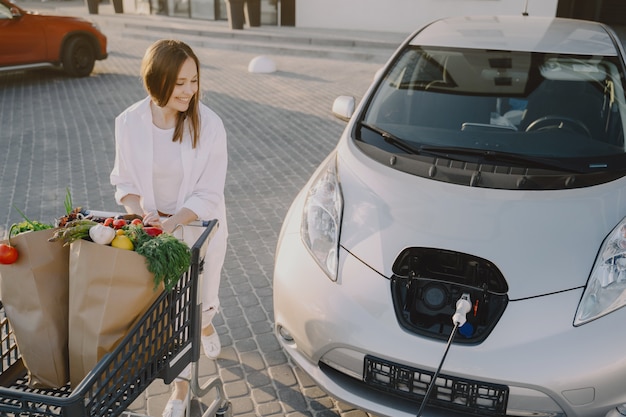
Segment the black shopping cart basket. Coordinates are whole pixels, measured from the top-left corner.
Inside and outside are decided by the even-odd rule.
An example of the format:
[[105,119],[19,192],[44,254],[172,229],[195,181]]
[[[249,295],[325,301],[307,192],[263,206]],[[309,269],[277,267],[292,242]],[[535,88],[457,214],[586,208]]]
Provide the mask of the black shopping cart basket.
[[216,219],[202,224],[206,228],[191,249],[191,264],[189,270],[182,274],[177,284],[171,291],[162,293],[121,342],[114,351],[103,357],[92,371],[75,387],[65,386],[58,389],[41,389],[28,387],[27,373],[9,323],[0,302],[0,416],[51,416],[76,417],[119,416],[157,378],[169,385],[190,363],[192,369],[191,392],[199,398],[214,390],[215,398],[202,417],[230,417],[232,412],[230,405],[225,396],[221,379],[215,377],[201,386],[198,382],[197,364],[200,353],[201,307],[198,294],[198,277],[203,261],[200,257],[200,249],[218,227]]

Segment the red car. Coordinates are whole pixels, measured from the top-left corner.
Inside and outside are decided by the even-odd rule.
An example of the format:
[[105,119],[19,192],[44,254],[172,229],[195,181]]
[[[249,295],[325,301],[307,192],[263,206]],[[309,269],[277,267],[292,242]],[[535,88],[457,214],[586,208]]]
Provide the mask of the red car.
[[27,11],[6,0],[0,0],[0,71],[7,71],[37,68],[52,66],[56,67],[61,66],[68,75],[78,77],[88,76],[92,72],[96,60],[104,60],[107,56],[107,40],[105,35],[92,23],[84,19],[76,17],[44,15],[36,12]]

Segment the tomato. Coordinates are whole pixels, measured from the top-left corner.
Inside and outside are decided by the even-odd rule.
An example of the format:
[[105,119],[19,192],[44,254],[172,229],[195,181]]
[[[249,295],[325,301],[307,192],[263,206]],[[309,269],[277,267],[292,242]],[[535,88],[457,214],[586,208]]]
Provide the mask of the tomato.
[[153,237],[155,237],[163,233],[163,230],[157,227],[145,227],[144,230],[147,234]]
[[112,223],[113,228],[118,229],[122,228],[123,227],[127,225],[126,220],[122,219],[114,219]]
[[2,243],[4,244],[0,244],[0,264],[11,264],[17,261],[18,257],[18,253],[15,247],[9,245]]
[[103,225],[108,227],[112,226],[114,219],[111,217],[104,219]]
[[136,218],[131,221],[131,225],[143,225],[143,221],[140,219]]

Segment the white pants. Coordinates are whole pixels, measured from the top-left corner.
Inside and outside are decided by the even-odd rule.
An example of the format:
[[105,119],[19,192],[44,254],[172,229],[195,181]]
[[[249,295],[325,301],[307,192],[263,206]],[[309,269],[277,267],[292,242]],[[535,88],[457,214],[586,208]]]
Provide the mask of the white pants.
[[[219,288],[221,279],[221,275],[227,248],[227,231],[225,225],[218,224],[218,228],[209,242],[202,247],[200,251],[200,257],[204,257],[204,267],[203,271],[199,276],[200,292],[203,309],[203,317],[202,322],[204,327],[208,326],[216,312],[219,310]],[[191,247],[197,240],[204,231],[205,227],[193,226],[184,226],[178,228],[174,231],[174,235],[185,242]],[[216,311],[210,313],[205,313],[212,309]]]
[[[227,232],[226,227],[221,227],[218,224],[218,228],[209,242],[202,247],[200,251],[200,257],[204,257],[204,265],[203,272],[198,276],[200,287],[200,292],[202,304],[202,328],[206,327],[211,324],[213,318],[219,309],[219,289],[221,278],[221,272],[223,267],[227,246]],[[173,234],[184,241],[191,247],[194,244],[205,229],[204,227],[192,226],[186,226],[179,228]],[[191,365],[189,364],[179,375],[176,380],[189,380],[191,377]]]

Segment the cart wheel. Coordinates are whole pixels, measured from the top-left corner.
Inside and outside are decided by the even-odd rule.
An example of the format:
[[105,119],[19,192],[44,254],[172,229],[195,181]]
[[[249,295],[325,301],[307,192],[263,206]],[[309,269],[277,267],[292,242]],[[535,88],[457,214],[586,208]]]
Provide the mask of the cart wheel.
[[232,417],[232,414],[231,403],[228,401],[221,407],[216,411],[215,417]]

